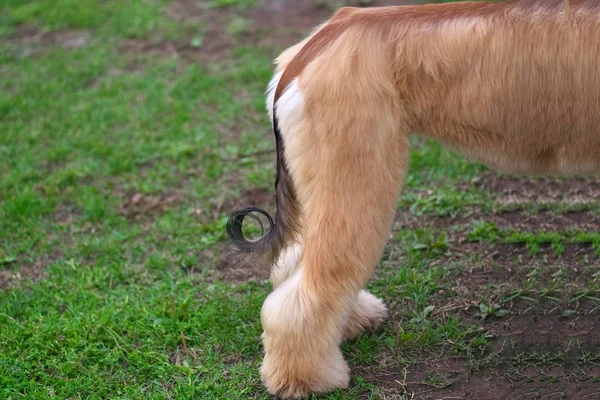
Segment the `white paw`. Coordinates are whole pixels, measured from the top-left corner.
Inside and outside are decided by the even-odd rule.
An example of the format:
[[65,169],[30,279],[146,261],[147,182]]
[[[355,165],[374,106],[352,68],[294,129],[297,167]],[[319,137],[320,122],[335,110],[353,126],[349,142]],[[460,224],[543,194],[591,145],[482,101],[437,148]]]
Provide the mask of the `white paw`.
[[350,373],[349,368],[339,348],[335,346],[329,354],[325,355],[319,352],[304,352],[311,347],[309,343],[299,344],[294,343],[295,349],[288,343],[285,350],[277,349],[267,349],[260,372],[261,378],[269,393],[284,399],[295,399],[304,397],[310,394],[320,394],[329,392],[339,388],[347,388],[350,380]]
[[369,292],[362,290],[359,294],[355,304],[348,317],[347,324],[345,328],[343,337],[347,340],[353,340],[367,330],[376,330],[380,327],[387,315],[387,309],[382,301]]

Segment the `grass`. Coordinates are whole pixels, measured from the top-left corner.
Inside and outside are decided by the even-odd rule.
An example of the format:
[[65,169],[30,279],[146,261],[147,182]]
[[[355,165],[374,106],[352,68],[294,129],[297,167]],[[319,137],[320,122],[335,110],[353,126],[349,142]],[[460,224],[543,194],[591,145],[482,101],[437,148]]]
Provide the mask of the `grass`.
[[[262,48],[245,46],[237,38],[254,21],[236,14],[256,4],[248,1],[203,1],[202,7],[236,15],[226,30],[236,45],[230,56],[211,62],[128,48],[127,41],[138,40],[147,43],[173,43],[177,49],[195,48],[199,55],[205,43],[194,47],[198,27],[211,21],[173,19],[168,0],[112,1],[6,1],[0,5],[0,72],[0,250],[0,398],[181,398],[226,399],[268,398],[258,376],[261,353],[259,309],[271,286],[264,279],[240,282],[228,278],[223,259],[225,221],[234,204],[250,189],[271,195],[274,172],[273,142],[264,110],[263,90],[271,75],[276,43]],[[496,203],[491,193],[469,184],[473,178],[487,175],[485,168],[468,162],[434,143],[415,139],[405,191],[397,209],[408,225],[396,227],[370,289],[389,304],[392,316],[383,330],[342,346],[354,372],[352,388],[324,396],[328,399],[378,398],[386,370],[403,371],[409,381],[432,354],[459,357],[472,367],[509,362],[492,351],[493,340],[484,321],[502,319],[510,301],[532,297],[560,297],[567,286],[571,304],[598,298],[598,273],[583,285],[571,285],[565,273],[548,278],[542,273],[507,286],[502,280],[492,282],[488,292],[474,286],[464,293],[455,289],[455,280],[484,265],[485,251],[496,246],[525,244],[533,255],[543,252],[549,242],[558,257],[575,244],[598,247],[598,234],[577,228],[549,233],[497,225],[491,219],[503,206]],[[454,383],[455,375],[432,372],[417,379],[426,386],[441,389]],[[82,46],[68,47],[60,42],[58,32],[85,33]],[[455,255],[463,237],[482,246],[472,254]],[[451,307],[472,299],[478,306],[465,316]],[[586,349],[584,365],[596,363],[599,357]],[[570,213],[574,208],[560,206],[558,213]],[[556,280],[552,290],[543,292],[552,278]],[[404,383],[408,394],[415,384]]]
[[5,0],[4,5],[6,23],[9,28],[15,25],[24,23],[33,24],[43,30],[76,29],[99,29],[108,36],[137,37],[143,37],[154,35],[157,31],[164,36],[171,36],[177,34],[177,25],[174,21],[164,18],[164,10],[169,2],[164,0],[129,0],[126,6],[117,1],[110,1],[99,3],[94,0],[43,0],[24,2],[17,0]]

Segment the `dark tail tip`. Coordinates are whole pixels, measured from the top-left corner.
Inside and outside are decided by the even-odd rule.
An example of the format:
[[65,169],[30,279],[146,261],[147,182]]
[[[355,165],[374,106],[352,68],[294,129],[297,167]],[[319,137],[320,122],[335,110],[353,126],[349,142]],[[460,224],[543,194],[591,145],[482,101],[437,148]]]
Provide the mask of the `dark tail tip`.
[[[245,253],[263,253],[270,245],[274,230],[274,221],[270,214],[259,208],[252,207],[234,212],[229,218],[226,229],[229,239],[238,250]],[[261,237],[256,240],[250,240],[245,237],[243,231],[243,222],[246,217],[250,217],[257,222],[261,229]],[[267,220],[269,224],[269,229],[265,232],[264,226],[260,218],[253,213],[262,214]]]

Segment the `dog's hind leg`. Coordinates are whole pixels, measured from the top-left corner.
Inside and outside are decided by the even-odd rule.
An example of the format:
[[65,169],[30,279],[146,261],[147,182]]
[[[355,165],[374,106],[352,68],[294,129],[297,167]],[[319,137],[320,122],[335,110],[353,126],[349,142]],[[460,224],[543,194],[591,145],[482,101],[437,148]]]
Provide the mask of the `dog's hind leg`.
[[[375,330],[379,328],[387,315],[387,309],[382,301],[372,294],[365,290],[361,290],[350,312],[342,335],[343,339],[352,340],[358,337],[364,332],[368,330]],[[302,253],[302,245],[298,243],[283,250],[278,260],[273,267],[271,273],[271,283],[275,289],[294,274]]]
[[[354,315],[357,321],[372,314],[378,300],[360,292],[378,261],[389,232],[408,158],[408,126],[399,116],[399,105],[394,101],[395,89],[378,85],[371,91],[370,87],[358,87],[339,69],[328,75],[326,69],[321,69],[319,74],[305,74],[316,78],[306,84],[299,77],[278,100],[276,112],[285,144],[286,157],[302,211],[302,229],[303,251],[291,277],[283,280],[266,300],[261,311],[265,356],[261,370],[262,378],[270,393],[286,398],[294,398],[347,386],[349,379],[349,370],[338,345],[347,333],[348,317]],[[356,334],[357,325],[353,323],[351,333]],[[355,308],[357,300],[361,302],[360,308]]]

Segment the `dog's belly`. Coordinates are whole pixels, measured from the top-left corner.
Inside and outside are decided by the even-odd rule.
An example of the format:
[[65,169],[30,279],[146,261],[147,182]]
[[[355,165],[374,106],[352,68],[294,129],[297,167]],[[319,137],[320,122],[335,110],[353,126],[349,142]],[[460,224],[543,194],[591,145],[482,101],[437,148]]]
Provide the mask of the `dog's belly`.
[[[440,122],[445,125],[443,129],[432,130],[422,135],[435,139],[445,146],[463,155],[469,159],[483,164],[502,173],[538,175],[557,175],[561,176],[578,175],[600,175],[600,132],[590,127],[586,130],[579,130],[573,126],[561,126],[561,121],[549,119],[542,127],[531,127],[528,123],[519,128],[517,121],[524,116],[514,116],[511,127],[504,131],[496,131],[491,127],[487,127],[483,124],[477,128],[450,121]],[[600,120],[597,125],[600,130]]]
[[504,147],[488,148],[477,146],[466,146],[454,143],[448,146],[471,160],[481,163],[499,172],[512,174],[568,176],[577,175],[600,175],[600,161],[598,157],[592,154],[585,149],[577,149],[567,145],[559,147],[544,149],[530,149],[526,152],[521,149],[517,149]]

